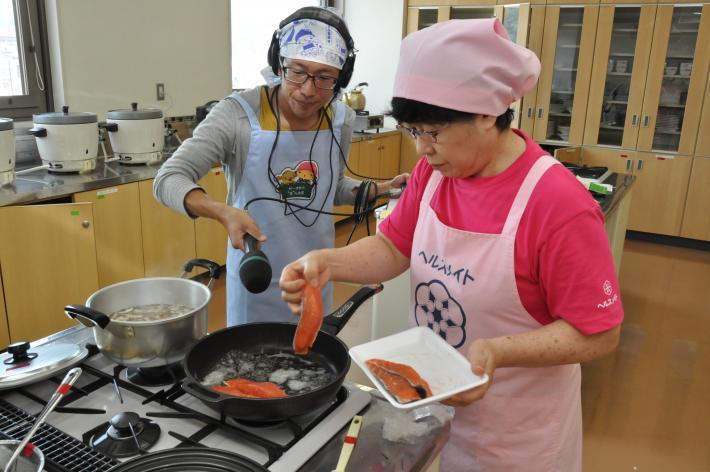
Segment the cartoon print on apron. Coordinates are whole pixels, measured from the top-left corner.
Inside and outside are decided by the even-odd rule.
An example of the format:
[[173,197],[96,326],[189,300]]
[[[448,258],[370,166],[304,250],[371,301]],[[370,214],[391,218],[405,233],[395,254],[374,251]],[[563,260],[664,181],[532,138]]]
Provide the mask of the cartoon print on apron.
[[[515,280],[514,249],[517,228],[531,194],[543,174],[558,162],[549,156],[542,156],[530,169],[513,202],[501,234],[474,233],[449,227],[440,220],[429,204],[443,176],[435,170],[426,185],[414,234],[410,267],[412,296],[411,325],[428,326],[466,357],[473,340],[528,332],[542,326],[525,310],[519,297]],[[441,470],[447,472],[465,472],[515,470],[575,472],[581,470],[581,431],[580,369],[579,364],[537,368],[500,368],[495,371],[493,382],[483,399],[465,407],[458,407],[452,425],[451,436],[442,453]]]
[[[237,101],[246,112],[251,128],[250,145],[244,169],[236,191],[233,206],[242,209],[252,198],[267,197],[291,201],[296,204],[327,212],[332,211],[336,182],[331,180],[337,177],[341,159],[338,148],[330,143],[333,136],[340,137],[345,114],[344,105],[339,101],[333,101],[332,136],[330,130],[285,132],[281,131],[278,136],[278,144],[269,163],[269,157],[277,132],[261,129],[257,114],[240,96],[232,95],[230,99]],[[227,264],[227,325],[266,321],[296,323],[298,319],[281,299],[278,283],[282,270],[286,265],[309,251],[334,246],[334,227],[329,215],[320,215],[313,225],[305,229],[297,218],[309,225],[315,220],[317,213],[292,207],[284,208],[284,204],[271,201],[259,201],[249,204],[248,211],[268,240],[260,246],[269,259],[272,270],[272,279],[267,290],[259,294],[252,294],[244,288],[239,278],[238,269],[243,252],[228,245]],[[332,296],[332,283],[323,288],[324,312],[330,312]],[[327,169],[333,169],[333,177]]]

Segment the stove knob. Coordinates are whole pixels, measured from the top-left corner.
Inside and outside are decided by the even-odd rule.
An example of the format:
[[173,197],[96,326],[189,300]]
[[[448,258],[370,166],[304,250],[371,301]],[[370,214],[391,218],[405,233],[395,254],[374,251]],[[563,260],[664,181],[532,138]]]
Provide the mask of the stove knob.
[[140,421],[139,415],[133,412],[121,412],[112,417],[110,421],[110,424],[119,431],[130,430],[130,427],[135,427]]

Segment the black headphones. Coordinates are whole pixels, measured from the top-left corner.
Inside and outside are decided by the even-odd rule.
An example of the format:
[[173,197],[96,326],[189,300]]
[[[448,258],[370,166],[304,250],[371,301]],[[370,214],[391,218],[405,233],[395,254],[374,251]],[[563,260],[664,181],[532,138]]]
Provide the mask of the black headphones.
[[341,88],[345,88],[351,79],[354,67],[356,56],[354,46],[354,42],[343,20],[337,15],[329,10],[317,7],[305,7],[298,10],[279,23],[279,29],[275,30],[268,50],[267,57],[268,64],[271,68],[274,74],[278,75],[280,66],[280,47],[279,34],[281,29],[292,22],[301,19],[313,19],[324,23],[336,29],[344,39],[348,50],[347,56],[340,72],[338,80],[333,91],[337,93]]

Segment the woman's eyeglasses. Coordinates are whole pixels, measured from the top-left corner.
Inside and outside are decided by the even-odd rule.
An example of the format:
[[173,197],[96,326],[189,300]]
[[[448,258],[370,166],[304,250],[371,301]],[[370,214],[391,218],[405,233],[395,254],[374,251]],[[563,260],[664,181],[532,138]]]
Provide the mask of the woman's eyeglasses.
[[326,90],[333,90],[339,78],[325,75],[312,75],[302,70],[283,66],[285,80],[295,84],[303,85],[307,80],[312,79],[316,88]]
[[407,127],[399,124],[396,125],[396,129],[405,131],[411,138],[415,140],[419,137],[424,141],[430,143],[437,143],[437,138],[440,132],[447,128],[450,125],[447,123],[438,130],[432,131],[425,131],[414,128]]

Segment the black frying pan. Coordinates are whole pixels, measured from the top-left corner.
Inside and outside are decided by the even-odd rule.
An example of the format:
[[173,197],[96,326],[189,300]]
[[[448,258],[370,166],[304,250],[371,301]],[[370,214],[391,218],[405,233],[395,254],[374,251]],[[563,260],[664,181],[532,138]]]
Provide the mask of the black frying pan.
[[382,290],[382,284],[374,287],[363,287],[333,313],[324,318],[321,331],[305,359],[316,363],[334,375],[332,380],[317,389],[283,398],[267,399],[237,397],[217,392],[200,384],[205,376],[214,370],[217,363],[225,354],[236,350],[250,353],[273,352],[291,352],[296,324],[270,322],[245,324],[226,328],[202,338],[187,354],[183,362],[186,378],[181,386],[185,391],[199,399],[209,407],[229,417],[253,421],[276,421],[308,413],[331,402],[337,393],[350,367],[350,359],[347,346],[335,336],[364,301]]

